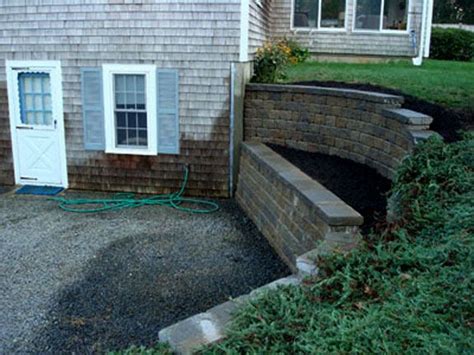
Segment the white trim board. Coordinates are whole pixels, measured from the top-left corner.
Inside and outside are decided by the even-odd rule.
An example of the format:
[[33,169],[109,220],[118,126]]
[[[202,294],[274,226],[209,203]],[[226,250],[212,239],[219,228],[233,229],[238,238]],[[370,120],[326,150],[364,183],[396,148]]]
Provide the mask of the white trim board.
[[249,15],[250,7],[249,0],[241,0],[240,23],[240,40],[239,61],[244,62],[248,61],[249,51]]

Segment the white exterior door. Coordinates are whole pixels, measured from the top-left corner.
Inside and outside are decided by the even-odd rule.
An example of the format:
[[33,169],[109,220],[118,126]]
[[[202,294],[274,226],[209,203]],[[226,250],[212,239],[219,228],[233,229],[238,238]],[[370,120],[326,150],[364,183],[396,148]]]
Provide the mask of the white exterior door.
[[16,184],[23,184],[59,186],[67,187],[67,179],[64,132],[64,125],[60,62],[14,61],[8,61],[6,66],[10,116],[10,122]]

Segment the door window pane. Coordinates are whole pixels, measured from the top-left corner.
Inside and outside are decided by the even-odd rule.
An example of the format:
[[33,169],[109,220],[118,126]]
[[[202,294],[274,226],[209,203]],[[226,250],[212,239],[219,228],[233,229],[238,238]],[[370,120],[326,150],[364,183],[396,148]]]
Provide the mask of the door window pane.
[[116,131],[116,145],[119,147],[147,147],[147,119],[145,89],[145,75],[119,74],[114,74],[114,90],[115,102],[114,107]]
[[293,23],[294,27],[312,27],[314,28],[318,26],[318,15],[319,7],[318,0],[295,0],[294,5],[294,21]]
[[52,125],[52,117],[51,90],[49,73],[21,73],[19,75],[18,74],[21,122],[24,124],[35,125]]
[[357,0],[356,9],[355,29],[380,30],[381,0]]
[[393,30],[407,30],[407,0],[384,0],[384,7],[383,28]]
[[322,0],[321,7],[321,27],[328,28],[343,28],[345,25],[345,4],[346,0]]

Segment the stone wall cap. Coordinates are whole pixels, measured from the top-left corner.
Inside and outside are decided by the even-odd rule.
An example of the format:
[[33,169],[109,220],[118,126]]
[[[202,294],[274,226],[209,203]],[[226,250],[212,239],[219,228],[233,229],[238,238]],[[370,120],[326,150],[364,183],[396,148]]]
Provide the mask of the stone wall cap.
[[383,116],[387,118],[394,119],[404,124],[419,126],[428,126],[432,123],[433,119],[431,116],[418,112],[403,108],[387,108],[382,111]]
[[356,211],[352,207],[348,205],[332,192],[297,168],[266,145],[256,142],[242,142],[242,149],[249,154],[258,159],[277,175],[282,182],[296,193],[305,201],[312,206],[318,215],[328,224],[334,226],[358,226],[363,224],[363,217]]
[[405,99],[401,96],[393,95],[382,93],[357,90],[353,89],[333,88],[313,86],[282,84],[263,84],[251,83],[246,85],[246,90],[253,91],[280,92],[289,93],[293,93],[316,94],[330,96],[342,97],[354,99],[360,99],[377,103],[403,103]]

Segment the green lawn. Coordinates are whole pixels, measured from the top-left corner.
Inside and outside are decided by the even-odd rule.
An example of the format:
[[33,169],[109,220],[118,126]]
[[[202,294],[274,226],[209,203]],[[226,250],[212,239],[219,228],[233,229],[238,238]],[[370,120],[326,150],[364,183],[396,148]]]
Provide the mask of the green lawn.
[[451,108],[474,109],[474,62],[463,62],[426,60],[421,67],[415,67],[408,61],[397,61],[386,63],[357,64],[339,63],[308,62],[289,67],[287,82],[319,80],[320,81],[340,81],[352,83],[368,83],[400,90],[405,93]]

